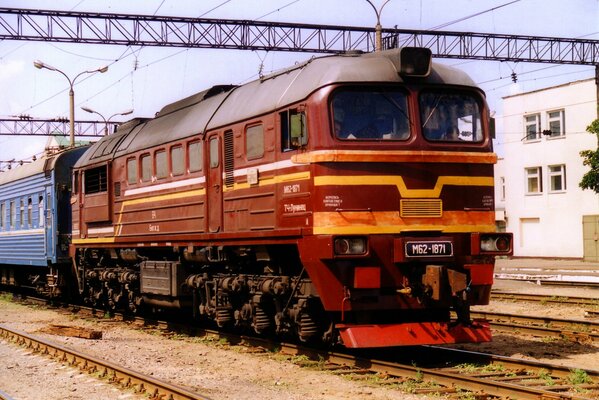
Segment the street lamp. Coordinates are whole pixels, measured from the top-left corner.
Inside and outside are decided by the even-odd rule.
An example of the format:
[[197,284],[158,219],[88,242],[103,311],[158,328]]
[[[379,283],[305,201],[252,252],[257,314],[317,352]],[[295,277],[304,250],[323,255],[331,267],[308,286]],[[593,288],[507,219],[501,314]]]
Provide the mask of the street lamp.
[[75,143],[74,126],[74,92],[73,87],[75,82],[78,77],[84,74],[91,74],[97,72],[103,73],[108,70],[108,66],[104,66],[96,69],[88,71],[84,71],[78,74],[72,79],[71,79],[62,71],[56,68],[37,60],[33,63],[36,68],[41,69],[46,69],[58,72],[64,76],[68,80],[70,88],[69,91],[69,97],[70,131],[70,146],[74,147]]
[[380,18],[382,11],[384,7],[390,0],[386,0],[381,6],[378,10],[370,0],[366,0],[372,7],[374,10],[376,14],[377,19],[377,23],[375,27],[375,51],[381,51],[382,49],[382,27],[380,23]]
[[81,107],[81,109],[89,113],[93,113],[98,115],[102,118],[105,123],[105,136],[108,135],[108,125],[111,119],[116,116],[123,116],[131,114],[135,110],[131,109],[127,110],[123,112],[112,114],[109,118],[105,118],[102,114],[90,108],[86,107]]

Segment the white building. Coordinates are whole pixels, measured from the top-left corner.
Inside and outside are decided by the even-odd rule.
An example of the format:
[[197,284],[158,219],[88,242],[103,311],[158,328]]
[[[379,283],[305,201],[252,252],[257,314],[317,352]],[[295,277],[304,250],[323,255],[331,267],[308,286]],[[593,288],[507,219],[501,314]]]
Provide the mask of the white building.
[[599,261],[599,195],[591,191],[580,189],[579,184],[588,167],[582,165],[581,150],[596,149],[598,145],[596,136],[585,131],[586,127],[597,118],[597,89],[594,78],[520,94],[503,97],[503,149],[503,155],[496,168],[497,218],[505,218],[506,231],[514,233],[514,255],[528,257],[584,258],[589,261]]

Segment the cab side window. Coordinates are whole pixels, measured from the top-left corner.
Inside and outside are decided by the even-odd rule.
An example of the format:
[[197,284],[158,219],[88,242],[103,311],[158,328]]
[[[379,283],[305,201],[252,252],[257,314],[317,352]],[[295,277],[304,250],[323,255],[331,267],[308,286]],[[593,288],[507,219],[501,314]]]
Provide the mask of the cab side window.
[[279,113],[280,121],[281,143],[281,151],[285,152],[294,150],[306,145],[308,142],[308,137],[306,121],[306,116],[304,112],[300,112],[296,110],[287,110]]

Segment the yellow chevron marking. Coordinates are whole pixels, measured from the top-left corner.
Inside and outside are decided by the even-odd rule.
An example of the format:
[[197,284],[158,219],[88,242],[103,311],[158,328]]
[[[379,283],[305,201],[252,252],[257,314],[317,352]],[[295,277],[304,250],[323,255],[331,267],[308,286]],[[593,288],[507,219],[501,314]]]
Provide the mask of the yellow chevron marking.
[[345,186],[350,186],[359,185],[363,186],[370,185],[392,185],[397,187],[400,194],[403,198],[438,198],[444,186],[448,185],[459,186],[485,186],[494,187],[493,177],[450,176],[440,176],[433,189],[408,189],[402,177],[400,176],[371,176],[365,175],[363,176],[318,176],[314,178],[315,186],[328,186],[332,185]]

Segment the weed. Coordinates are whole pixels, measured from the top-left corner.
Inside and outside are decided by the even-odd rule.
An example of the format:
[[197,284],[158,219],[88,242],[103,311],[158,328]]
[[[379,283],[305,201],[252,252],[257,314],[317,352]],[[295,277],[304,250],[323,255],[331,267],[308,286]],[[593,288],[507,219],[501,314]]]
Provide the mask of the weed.
[[579,369],[575,369],[570,371],[570,373],[567,378],[569,382],[573,385],[589,384],[592,383],[592,380],[588,375],[586,371]]

